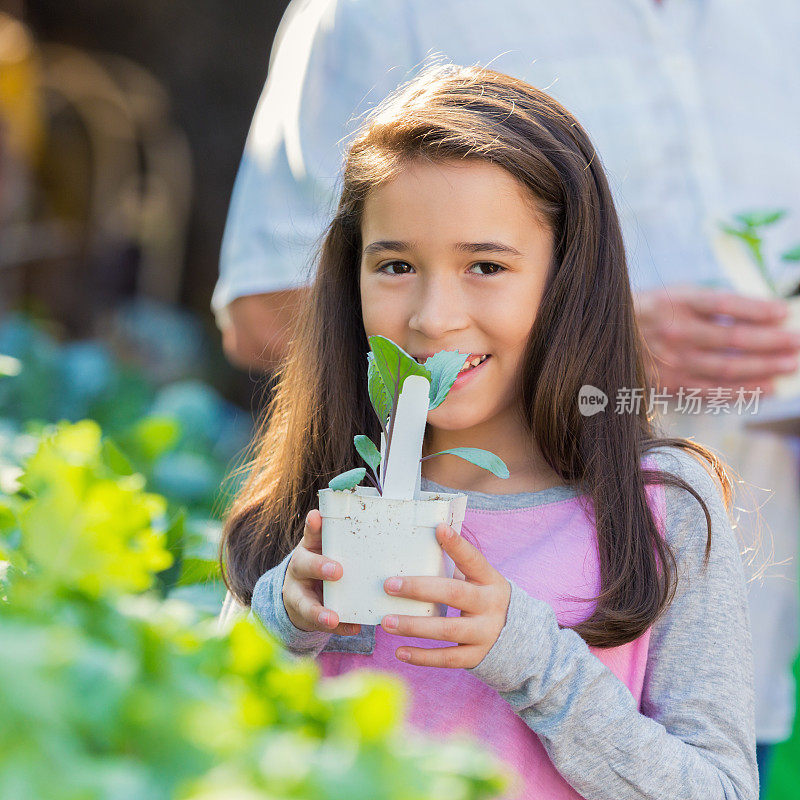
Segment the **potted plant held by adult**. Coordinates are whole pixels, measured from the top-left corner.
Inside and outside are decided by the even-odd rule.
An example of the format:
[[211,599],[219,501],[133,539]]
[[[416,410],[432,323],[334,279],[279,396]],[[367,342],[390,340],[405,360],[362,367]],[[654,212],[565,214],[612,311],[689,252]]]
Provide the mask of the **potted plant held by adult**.
[[[368,357],[368,394],[381,426],[381,450],[365,434],[354,437],[355,448],[368,466],[350,470],[330,480],[329,487],[318,492],[322,522],[322,554],[343,564],[343,577],[336,581],[323,581],[323,604],[338,614],[340,621],[376,625],[389,613],[422,616],[442,616],[446,609],[440,604],[387,595],[383,587],[385,579],[393,575],[453,576],[454,566],[435,539],[436,525],[446,523],[460,533],[468,498],[462,493],[420,492],[421,460],[447,454],[458,456],[502,478],[509,478],[509,471],[501,459],[484,449],[459,447],[420,457],[428,412],[438,407],[445,399],[469,355],[451,351],[440,351],[421,364],[388,338],[371,335]],[[366,477],[373,486],[359,485]]]
[[[786,218],[787,212],[782,209],[756,209],[735,214],[732,218],[721,223],[713,242],[715,254],[727,273],[728,280],[739,293],[758,299],[784,299],[788,305],[788,315],[783,324],[788,330],[800,331],[800,243],[778,253],[773,246],[768,249],[768,231]],[[793,400],[800,396],[800,369],[790,374],[777,377],[774,382],[774,398]],[[797,420],[796,402],[786,406],[790,417]],[[796,434],[797,424],[790,431]],[[763,424],[755,420],[756,427]],[[777,262],[783,262],[782,268]]]

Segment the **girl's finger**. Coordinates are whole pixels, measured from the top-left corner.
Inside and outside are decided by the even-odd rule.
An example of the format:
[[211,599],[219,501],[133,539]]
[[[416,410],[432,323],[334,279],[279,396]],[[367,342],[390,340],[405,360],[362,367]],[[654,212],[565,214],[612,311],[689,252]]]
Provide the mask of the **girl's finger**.
[[417,666],[426,666],[457,669],[474,667],[478,665],[484,656],[481,648],[475,645],[452,645],[454,646],[425,648],[409,647],[405,646],[398,649],[395,654],[400,661]]
[[298,598],[295,605],[300,616],[304,624],[300,627],[309,631],[313,630],[330,632],[339,625],[339,621],[337,613],[326,608],[319,603],[316,597],[312,597],[302,593]]
[[292,576],[297,580],[325,580],[334,581],[340,579],[343,574],[343,567],[337,562],[317,553],[308,550],[304,547],[298,547],[289,564]]
[[322,517],[318,509],[312,509],[307,514],[301,543],[307,549],[314,552],[321,553],[322,547]]
[[349,636],[358,634],[361,630],[361,625],[357,623],[339,623],[337,627],[333,631],[334,634],[344,636]]
[[[387,594],[421,600],[428,602],[439,602],[468,613],[480,613],[483,609],[483,605],[479,587],[465,581],[441,577],[416,576],[412,577],[391,577],[384,582],[384,588]],[[393,581],[399,581],[399,587],[395,589]]]
[[437,526],[436,533],[437,539],[446,552],[468,580],[481,584],[488,584],[494,582],[496,575],[496,571],[489,563],[483,554],[450,526],[443,523]]
[[358,634],[361,629],[361,625],[357,623],[340,623],[336,612],[330,610],[321,605],[315,593],[308,594],[308,589],[296,582],[284,587],[284,605],[291,622],[299,629],[307,631],[324,631],[346,636]]
[[[284,585],[283,596],[283,602],[290,621],[297,629],[308,632],[327,629],[319,622],[319,613],[324,610],[317,601],[309,597],[298,589],[299,585],[295,583],[289,584],[288,582]],[[319,609],[314,613],[317,605]]]
[[480,622],[478,617],[427,617],[400,615],[386,615],[381,622],[382,627],[389,633],[397,635],[430,639],[452,642],[460,644],[479,644],[482,640],[479,628]]
[[347,636],[354,635],[360,632],[362,625],[355,623],[344,623],[340,622],[337,613],[314,603],[312,613],[317,621],[317,629],[334,633],[338,635]]

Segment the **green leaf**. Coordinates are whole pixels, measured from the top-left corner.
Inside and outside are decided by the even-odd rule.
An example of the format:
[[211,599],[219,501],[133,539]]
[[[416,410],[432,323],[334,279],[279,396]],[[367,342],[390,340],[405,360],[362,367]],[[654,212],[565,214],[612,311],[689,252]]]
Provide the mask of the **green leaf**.
[[756,228],[774,224],[783,218],[787,212],[783,209],[767,209],[765,210],[757,210],[735,214],[733,217],[747,227],[752,228]]
[[369,336],[370,345],[375,357],[376,367],[393,403],[396,390],[398,395],[402,390],[405,379],[411,375],[419,375],[431,380],[430,372],[424,365],[420,364],[410,355],[388,338],[377,335]]
[[191,585],[202,584],[221,579],[219,561],[192,557],[183,559],[180,578],[178,582],[178,586],[187,586]]
[[361,456],[375,472],[380,464],[380,453],[373,441],[367,435],[358,435],[354,437],[354,442],[356,449]]
[[168,568],[158,573],[156,577],[163,595],[166,596],[171,589],[180,583],[184,569],[184,555],[186,536],[186,513],[184,508],[180,508],[169,524],[165,532],[165,539],[164,543],[165,549],[173,556],[173,562]]
[[[778,290],[767,266],[762,251],[763,238],[757,234],[755,226],[750,226],[750,221],[757,221],[759,225],[772,224],[768,222],[759,222],[755,214],[742,214],[734,216],[744,227],[736,228],[722,222],[719,227],[726,233],[741,240],[747,247],[754,263],[766,284],[773,294],[778,294]],[[764,212],[761,216],[765,219],[771,219],[778,213],[781,217],[784,212]]]
[[112,439],[105,438],[103,441],[103,458],[107,466],[114,472],[119,475],[125,476],[134,474],[135,470],[128,458]]
[[172,565],[173,557],[164,547],[164,536],[161,527],[167,504],[163,497],[143,491],[144,478],[137,474],[111,477],[104,461],[100,428],[93,422],[86,420],[71,425],[63,423],[50,430],[42,439],[36,453],[28,459],[20,481],[32,494],[18,516],[24,552],[36,565],[39,575],[53,585],[64,586],[93,598],[147,590],[152,584],[154,575]]
[[153,416],[144,418],[136,424],[132,433],[133,439],[139,451],[149,461],[156,461],[167,452],[174,448],[180,438],[182,430],[180,422],[172,417]]
[[328,484],[329,488],[339,491],[352,489],[360,483],[364,478],[366,474],[366,469],[362,467],[350,470],[335,477]]
[[453,448],[426,456],[425,458],[430,458],[434,456],[445,454],[453,454],[491,472],[500,478],[505,479],[509,477],[510,473],[504,462],[500,458],[488,451],[482,449],[466,447]]
[[15,530],[17,526],[17,522],[16,515],[9,504],[7,502],[0,502],[0,537],[7,537],[11,531]]
[[792,248],[786,251],[781,255],[781,260],[789,262],[795,262],[800,261],[800,243]]
[[749,228],[739,229],[726,224],[721,224],[720,227],[725,233],[740,239],[752,248],[760,245],[763,239]]
[[391,412],[391,397],[387,388],[376,365],[374,352],[370,351],[367,355],[368,361],[368,386],[369,396],[375,411],[384,429]]
[[460,370],[464,365],[469,354],[461,354],[456,351],[440,351],[427,359],[424,365],[429,371],[431,376],[431,382],[429,396],[429,410],[433,410],[443,402],[456,379]]

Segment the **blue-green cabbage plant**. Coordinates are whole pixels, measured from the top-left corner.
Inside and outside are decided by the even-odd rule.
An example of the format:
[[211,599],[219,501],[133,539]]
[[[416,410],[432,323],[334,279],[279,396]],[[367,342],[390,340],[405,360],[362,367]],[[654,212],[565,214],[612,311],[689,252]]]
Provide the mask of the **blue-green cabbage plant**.
[[[383,336],[373,335],[369,339],[371,349],[368,355],[368,388],[369,396],[386,440],[384,467],[391,449],[397,405],[405,379],[411,375],[423,376],[430,381],[428,411],[433,410],[443,402],[467,359],[467,355],[454,351],[441,350],[421,364],[391,340]],[[370,473],[363,467],[350,470],[335,477],[329,483],[330,488],[336,490],[351,490],[366,477],[382,496],[383,490],[378,471],[381,460],[380,450],[367,435],[358,435],[353,438],[356,450],[369,466]],[[455,455],[491,472],[502,479],[508,478],[510,473],[503,461],[491,452],[479,448],[457,447],[424,456],[421,461],[444,454]]]

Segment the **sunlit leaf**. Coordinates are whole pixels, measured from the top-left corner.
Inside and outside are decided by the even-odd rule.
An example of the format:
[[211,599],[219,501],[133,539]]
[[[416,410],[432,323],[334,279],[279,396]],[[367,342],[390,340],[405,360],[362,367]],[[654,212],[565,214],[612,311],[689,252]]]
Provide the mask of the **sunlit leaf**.
[[105,462],[110,469],[120,475],[130,475],[135,472],[134,468],[128,458],[116,444],[110,439],[103,440],[103,455]]
[[460,370],[465,364],[469,354],[461,354],[456,351],[440,351],[427,359],[424,365],[430,372],[431,380],[429,395],[429,410],[433,410],[443,402],[456,379]]
[[178,582],[178,586],[185,586],[217,580],[221,578],[219,561],[214,560],[202,559],[190,557],[182,559],[182,567],[181,576]]
[[461,447],[457,447],[431,454],[425,458],[446,454],[452,454],[457,456],[493,473],[498,477],[504,479],[508,478],[510,474],[508,469],[503,461],[497,456],[488,451],[479,448]]
[[765,209],[763,210],[755,210],[748,212],[739,213],[734,215],[735,219],[748,227],[754,228],[766,226],[774,224],[783,218],[787,212],[783,209]]
[[788,262],[795,262],[800,261],[800,243],[794,247],[788,250],[781,254],[781,259]]
[[360,483],[364,478],[366,474],[366,468],[361,467],[350,470],[335,477],[328,484],[329,488],[339,491],[352,489]]
[[370,400],[383,428],[385,427],[391,413],[391,409],[392,399],[377,367],[374,354],[371,350],[367,355],[368,361],[368,389]]
[[320,692],[325,699],[333,702],[334,706],[342,717],[347,719],[357,735],[367,741],[377,741],[389,734],[402,718],[408,702],[407,691],[403,683],[393,676],[366,673],[360,677],[351,673],[340,677],[334,682],[327,682],[320,687]]
[[354,443],[357,451],[373,470],[377,470],[380,463],[380,453],[376,446],[370,438],[364,435],[358,435],[354,437]]
[[165,548],[164,533],[158,528],[166,512],[166,502],[163,497],[143,491],[145,479],[139,474],[110,476],[104,461],[104,451],[99,426],[88,421],[73,424],[62,424],[44,437],[38,449],[28,461],[19,481],[33,493],[19,513],[22,548],[53,585],[63,585],[96,597],[128,591],[142,591],[152,586],[154,575],[172,565],[173,557]]
[[393,402],[396,394],[399,398],[405,379],[411,375],[419,375],[431,381],[431,374],[424,365],[420,364],[409,354],[389,339],[378,335],[369,336],[370,345],[375,356],[375,363],[381,378]]
[[171,417],[157,416],[145,417],[135,425],[131,435],[138,449],[145,458],[150,461],[155,461],[167,452],[174,448],[180,439],[182,429],[179,421]]
[[184,576],[184,558],[186,535],[186,514],[184,509],[180,509],[166,529],[164,537],[164,547],[172,556],[173,562],[167,569],[160,572],[157,576],[163,594],[167,594],[174,586],[181,585],[179,580]]

